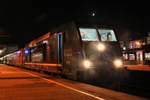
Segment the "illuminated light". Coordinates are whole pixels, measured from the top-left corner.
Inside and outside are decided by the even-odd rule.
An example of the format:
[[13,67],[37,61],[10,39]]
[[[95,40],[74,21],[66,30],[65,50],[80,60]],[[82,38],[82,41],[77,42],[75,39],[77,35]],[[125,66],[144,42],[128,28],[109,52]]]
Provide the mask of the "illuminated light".
[[118,68],[121,68],[123,66],[123,62],[120,60],[118,59],[114,61],[114,65]]
[[99,43],[97,46],[97,49],[100,51],[104,51],[105,49],[105,48],[104,44]]
[[136,42],[136,45],[140,46],[142,44],[140,42]]
[[15,53],[19,54],[22,52],[18,51]]
[[145,41],[144,43],[143,41],[142,45],[146,45]]
[[83,64],[85,68],[90,68],[92,64],[89,60],[85,60],[84,59]]
[[44,44],[48,44],[48,40],[44,40],[43,43]]
[[96,11],[94,10],[93,10],[89,12],[89,15],[93,17],[96,15]]
[[123,47],[123,50],[126,50],[126,47]]
[[3,51],[4,50],[0,50],[0,55]]
[[92,16],[95,16],[95,13],[92,13]]
[[29,50],[27,49],[23,52],[26,54],[30,53],[29,52]]

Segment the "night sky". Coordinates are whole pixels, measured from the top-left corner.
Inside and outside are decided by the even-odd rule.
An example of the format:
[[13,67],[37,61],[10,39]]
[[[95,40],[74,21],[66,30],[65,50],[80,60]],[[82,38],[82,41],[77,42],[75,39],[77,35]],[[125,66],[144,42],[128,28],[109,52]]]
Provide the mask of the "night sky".
[[[128,2],[117,3],[109,2],[105,2],[87,1],[81,1],[59,2],[61,1],[52,2],[52,0],[46,1],[44,2],[43,0],[37,1],[31,0],[21,1],[23,0],[18,1],[12,0],[11,1],[7,0],[1,0],[0,5],[1,6],[0,11],[0,34],[9,34],[11,37],[11,43],[16,43],[21,47],[22,47],[27,43],[32,40],[45,33],[51,28],[55,27],[59,25],[73,20],[80,19],[80,20],[85,19],[98,19],[101,24],[105,24],[114,25],[118,27],[120,32],[119,34],[121,40],[126,40],[128,37],[133,36],[143,35],[150,31],[150,14],[149,16],[150,9],[148,3],[144,3],[144,4],[139,2],[134,3]],[[91,18],[90,14],[92,11],[96,12],[96,16],[92,17]]]

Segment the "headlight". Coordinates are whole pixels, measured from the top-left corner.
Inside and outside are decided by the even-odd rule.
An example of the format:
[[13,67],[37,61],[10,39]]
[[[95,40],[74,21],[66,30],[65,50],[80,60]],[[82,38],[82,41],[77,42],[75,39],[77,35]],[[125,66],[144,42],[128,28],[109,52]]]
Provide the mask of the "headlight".
[[104,44],[100,43],[97,45],[97,49],[100,51],[104,51],[105,49],[105,48]]
[[114,61],[114,65],[118,68],[122,67],[123,63],[122,60],[118,59]]
[[85,60],[84,59],[83,64],[85,68],[90,68],[92,64],[89,60]]

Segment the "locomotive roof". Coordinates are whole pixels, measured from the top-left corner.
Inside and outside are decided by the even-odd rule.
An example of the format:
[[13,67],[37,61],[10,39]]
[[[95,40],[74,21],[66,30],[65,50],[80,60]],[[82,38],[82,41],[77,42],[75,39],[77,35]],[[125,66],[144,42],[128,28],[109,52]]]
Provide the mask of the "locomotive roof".
[[31,41],[28,45],[29,46],[31,46],[37,43],[38,42],[39,42],[49,37],[51,32],[51,34],[58,32],[61,32],[68,29],[69,28],[74,28],[83,27],[87,28],[85,27],[90,28],[95,28],[93,27],[98,28],[102,28],[113,29],[115,28],[111,25],[108,25],[104,24],[106,25],[102,24],[92,23],[86,22],[72,21],[70,22],[69,22],[65,24],[63,24],[59,26],[56,28],[50,29],[48,33],[44,35],[43,35],[36,39]]
[[42,41],[45,40],[50,37],[50,32],[46,33],[46,34],[41,36],[36,39],[32,40],[28,45],[30,47],[31,47],[37,43]]
[[115,29],[116,27],[117,26],[110,25],[106,24],[108,25],[104,24],[92,23],[86,22],[72,21],[70,22],[69,22],[65,24],[63,24],[59,26],[56,28],[51,29],[48,31],[53,32],[58,32],[66,29],[72,27],[78,27],[76,28],[81,27],[89,27],[94,28],[92,27],[102,28]]

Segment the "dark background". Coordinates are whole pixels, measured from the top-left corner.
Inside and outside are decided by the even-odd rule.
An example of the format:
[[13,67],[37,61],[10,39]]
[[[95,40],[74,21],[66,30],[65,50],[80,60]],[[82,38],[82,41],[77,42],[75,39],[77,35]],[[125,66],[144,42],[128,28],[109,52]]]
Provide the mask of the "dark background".
[[[117,3],[113,2],[89,1],[85,0],[81,1],[56,1],[58,0],[52,1],[53,0],[45,1],[41,0],[41,1],[28,0],[24,1],[20,0],[21,1],[11,0],[12,1],[6,0],[1,0],[0,5],[0,34],[7,34],[12,38],[9,38],[9,43],[15,43],[19,45],[19,47],[23,47],[25,44],[41,35],[45,34],[48,30],[49,29],[57,26],[64,23],[77,19],[90,19],[95,21],[98,20],[102,24],[116,25],[119,30],[119,39],[122,40],[126,40],[132,37],[136,37],[145,36],[150,30],[150,26],[149,3],[133,2],[134,3],[128,2]],[[93,17],[89,15],[93,12],[96,12],[96,16]],[[4,41],[1,38],[0,42]]]

